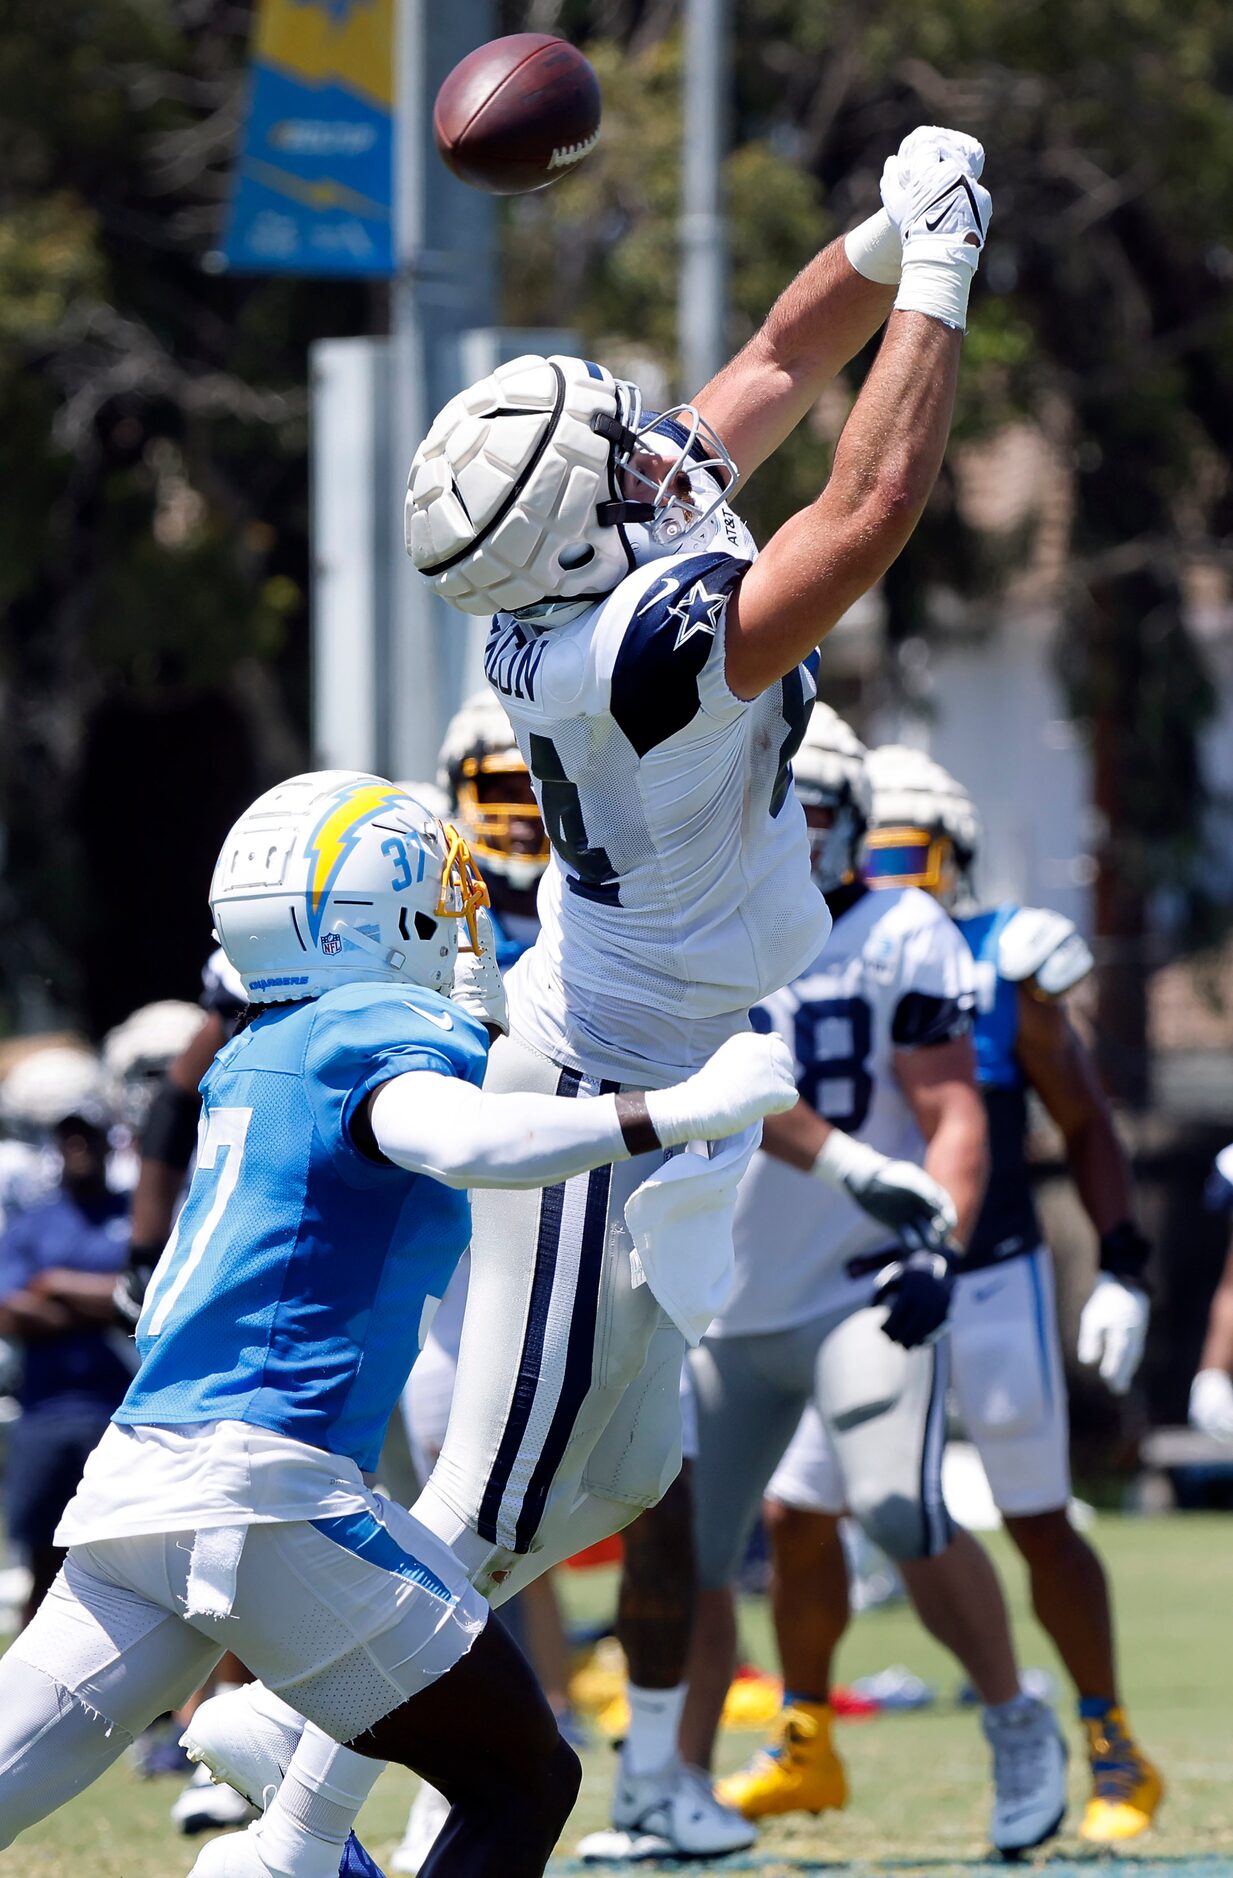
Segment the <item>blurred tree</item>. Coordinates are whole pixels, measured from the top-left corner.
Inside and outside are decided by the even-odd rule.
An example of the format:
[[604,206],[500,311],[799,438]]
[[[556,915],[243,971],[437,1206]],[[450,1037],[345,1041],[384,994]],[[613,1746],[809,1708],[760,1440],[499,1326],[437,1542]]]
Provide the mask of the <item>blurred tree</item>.
[[[1233,12],[1219,0],[1198,0],[1181,14],[1162,0],[919,0],[735,0],[736,147],[729,166],[735,340],[739,340],[789,273],[831,233],[870,212],[882,158],[916,122],[955,123],[984,140],[996,215],[973,306],[957,429],[968,437],[1024,416],[1048,435],[1074,485],[1069,557],[1060,591],[1059,669],[1093,751],[1102,1064],[1114,1091],[1134,1103],[1146,1097],[1145,982],[1151,909],[1163,895],[1187,911],[1190,932],[1211,932],[1200,864],[1207,797],[1197,747],[1216,700],[1185,605],[1194,568],[1228,569],[1233,439]],[[606,139],[576,183],[521,205],[511,221],[510,279],[525,315],[567,256],[571,306],[593,342],[633,333],[671,365],[674,270],[676,6],[543,0],[521,15],[551,30],[612,35],[588,46],[605,77]],[[946,474],[927,517],[886,584],[891,642],[928,630],[930,590],[994,591],[1007,569],[961,522]],[[763,530],[817,487],[840,406],[758,477],[751,505]]]
[[0,41],[0,478],[0,676],[7,733],[0,759],[0,816],[7,842],[0,920],[5,963],[2,1019],[71,1010],[97,1031],[147,997],[190,994],[210,936],[204,895],[213,854],[229,820],[266,778],[303,761],[307,713],[305,380],[307,344],[322,333],[363,330],[369,312],[363,288],[308,282],[232,280],[210,273],[238,120],[251,8],[234,0],[11,0]]

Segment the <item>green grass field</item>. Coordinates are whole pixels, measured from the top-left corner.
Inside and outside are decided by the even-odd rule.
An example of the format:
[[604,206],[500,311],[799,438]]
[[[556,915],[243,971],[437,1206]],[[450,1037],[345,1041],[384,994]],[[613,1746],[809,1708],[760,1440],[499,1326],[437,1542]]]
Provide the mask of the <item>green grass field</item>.
[[[1216,1516],[1145,1520],[1102,1518],[1094,1535],[1110,1569],[1117,1600],[1127,1701],[1136,1730],[1164,1769],[1170,1790],[1159,1828],[1124,1860],[1099,1859],[1104,1878],[1210,1878],[1233,1871],[1233,1524]],[[844,1866],[863,1871],[981,1874],[986,1868],[987,1759],[974,1712],[954,1707],[955,1668],[901,1609],[860,1618],[849,1632],[839,1667],[843,1680],[901,1662],[939,1687],[942,1698],[933,1710],[843,1724],[838,1735],[854,1794],[845,1814],[779,1823],[765,1832],[755,1853],[724,1862],[721,1870],[767,1874]],[[193,1849],[170,1828],[166,1815],[179,1783],[165,1779],[145,1783],[123,1766],[0,1857],[0,1878],[182,1878],[193,1862]],[[586,1753],[584,1790],[553,1867],[563,1877],[578,1869],[571,1850],[582,1833],[606,1824],[612,1750],[599,1744]],[[361,1819],[361,1837],[379,1860],[398,1842],[415,1782],[396,1770],[383,1777]],[[1025,1609],[1022,1570],[1000,1535],[992,1541],[1012,1600],[1022,1662],[1057,1669],[1051,1648]],[[613,1573],[564,1574],[566,1595],[575,1614],[588,1617],[612,1607]],[[750,1659],[773,1666],[766,1610],[757,1599],[743,1610],[744,1647]],[[1065,1835],[1040,1860],[1055,1878],[1098,1863]],[[758,1737],[732,1734],[723,1743],[723,1766],[736,1765]],[[1085,1791],[1085,1766],[1072,1758],[1072,1824],[1077,1822]],[[477,1721],[476,1754],[484,1754],[484,1731],[502,1726],[494,1715]],[[1079,1744],[1067,1694],[1060,1698],[1074,1748]]]

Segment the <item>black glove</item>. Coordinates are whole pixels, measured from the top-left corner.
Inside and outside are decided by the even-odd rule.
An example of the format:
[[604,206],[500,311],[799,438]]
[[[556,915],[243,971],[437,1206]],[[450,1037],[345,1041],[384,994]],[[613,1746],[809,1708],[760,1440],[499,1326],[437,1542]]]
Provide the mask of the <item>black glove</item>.
[[888,1337],[908,1350],[936,1339],[946,1324],[954,1282],[953,1261],[947,1253],[939,1251],[916,1251],[904,1260],[894,1261],[879,1274],[874,1287],[874,1303],[889,1303],[890,1307],[882,1328]]
[[118,1323],[131,1334],[134,1332],[142,1310],[149,1283],[163,1248],[131,1245],[128,1263],[117,1278],[112,1295],[113,1307]]

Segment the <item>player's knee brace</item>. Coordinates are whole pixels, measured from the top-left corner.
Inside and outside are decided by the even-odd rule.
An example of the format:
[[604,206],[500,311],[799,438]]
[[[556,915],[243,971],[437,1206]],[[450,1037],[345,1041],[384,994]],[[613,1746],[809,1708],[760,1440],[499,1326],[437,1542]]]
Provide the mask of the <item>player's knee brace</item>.
[[943,1504],[928,1508],[914,1495],[891,1492],[864,1500],[854,1495],[849,1509],[869,1539],[897,1563],[935,1556],[946,1548],[953,1534],[953,1526]]

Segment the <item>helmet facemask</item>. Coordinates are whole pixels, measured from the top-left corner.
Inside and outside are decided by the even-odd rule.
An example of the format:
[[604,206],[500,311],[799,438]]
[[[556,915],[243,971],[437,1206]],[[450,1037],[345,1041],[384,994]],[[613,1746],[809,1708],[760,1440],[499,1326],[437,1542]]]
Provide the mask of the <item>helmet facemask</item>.
[[[847,786],[830,792],[797,781],[797,793],[806,811],[812,875],[816,886],[825,895],[851,884],[859,876],[859,856],[866,825],[863,811]],[[832,819],[828,826],[818,827],[807,821],[809,808],[831,809]]]
[[489,876],[498,875],[515,891],[526,891],[536,886],[550,858],[550,848],[539,810],[528,787],[526,800],[518,797],[513,786],[514,778],[526,784],[527,769],[519,751],[473,753],[462,760],[456,784],[458,818],[466,829],[472,853]]

